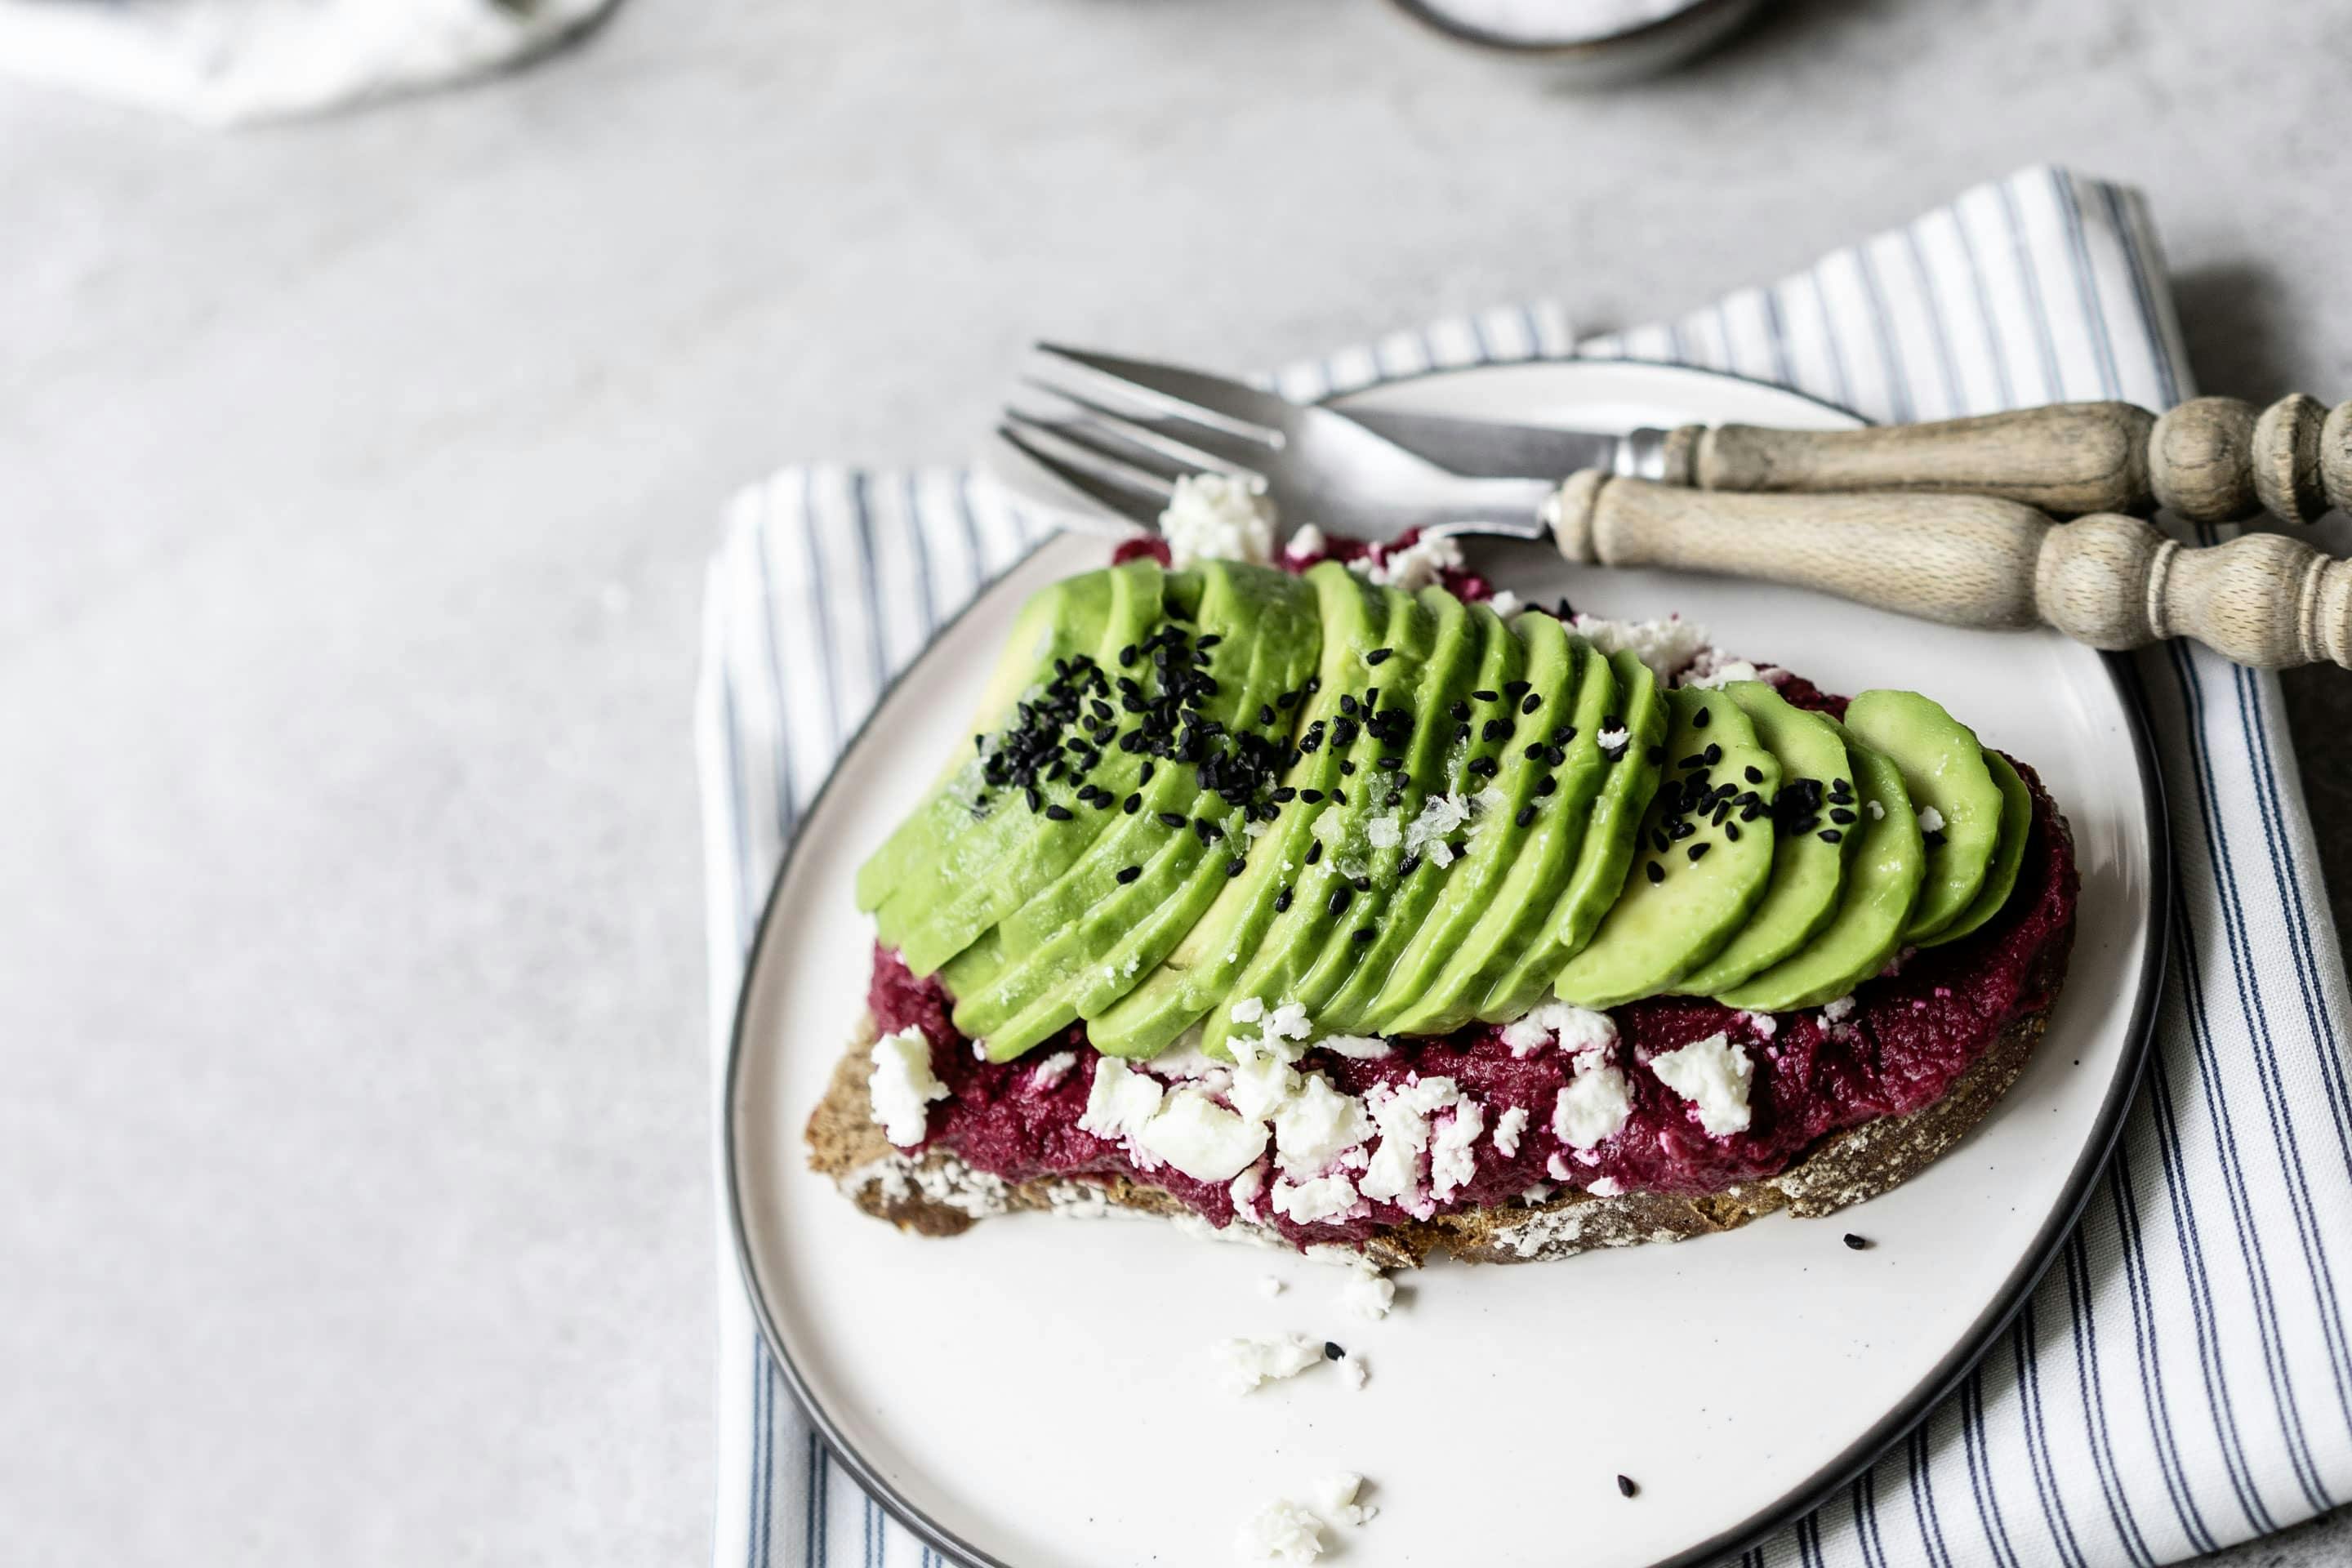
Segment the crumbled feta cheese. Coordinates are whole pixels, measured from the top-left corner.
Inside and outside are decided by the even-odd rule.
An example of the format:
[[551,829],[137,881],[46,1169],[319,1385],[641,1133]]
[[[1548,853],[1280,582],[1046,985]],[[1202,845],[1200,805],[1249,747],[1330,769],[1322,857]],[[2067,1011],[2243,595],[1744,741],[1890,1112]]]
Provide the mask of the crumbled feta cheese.
[[1653,669],[1662,684],[1668,681],[1699,655],[1711,641],[1704,628],[1674,616],[1659,621],[1619,622],[1580,613],[1573,617],[1570,627],[1605,655],[1629,649]]
[[1600,1065],[1597,1054],[1580,1058],[1578,1074],[1558,1091],[1552,1120],[1553,1132],[1574,1150],[1591,1150],[1615,1134],[1629,1118],[1632,1107],[1630,1089],[1623,1073],[1614,1066]]
[[1280,1561],[1296,1564],[1310,1563],[1322,1553],[1322,1523],[1314,1514],[1286,1499],[1278,1499],[1248,1519],[1236,1536],[1236,1550],[1245,1561]]
[[1573,1056],[1605,1049],[1615,1042],[1617,1031],[1614,1022],[1606,1013],[1552,999],[1503,1027],[1500,1037],[1515,1057],[1524,1058],[1555,1039],[1562,1050]]
[[1357,1315],[1370,1321],[1379,1321],[1386,1317],[1394,1302],[1395,1284],[1381,1271],[1366,1265],[1353,1269],[1339,1292],[1341,1304]]
[[1135,1140],[1142,1148],[1191,1178],[1205,1182],[1226,1182],[1255,1164],[1269,1138],[1265,1125],[1217,1104],[1202,1086],[1189,1084],[1169,1092],[1158,1112],[1144,1122]]
[[1771,1040],[1776,1037],[1779,1026],[1777,1018],[1771,1013],[1748,1012],[1741,1015],[1743,1020],[1753,1033],[1764,1040]]
[[1350,567],[1373,583],[1408,594],[1441,582],[1443,571],[1463,571],[1466,563],[1458,542],[1450,536],[1423,537],[1402,550],[1391,549],[1378,552],[1384,558],[1377,561],[1369,555],[1349,563]]
[[1596,743],[1603,752],[1614,752],[1625,746],[1630,742],[1630,731],[1622,725],[1602,729],[1596,733]]
[[1701,689],[1718,689],[1731,682],[1760,679],[1762,673],[1758,667],[1745,660],[1735,658],[1720,658],[1710,662],[1702,658],[1701,664],[1710,664],[1704,673],[1685,673],[1682,684],[1686,687]]
[[1135,1136],[1160,1109],[1163,1089],[1158,1080],[1116,1058],[1100,1057],[1097,1062],[1087,1110],[1078,1122],[1079,1129],[1113,1142]]
[[1597,1197],[1613,1197],[1622,1194],[1624,1190],[1621,1183],[1612,1177],[1603,1176],[1596,1178],[1587,1184],[1586,1191]]
[[1265,1003],[1261,998],[1246,997],[1233,1004],[1229,1015],[1232,1021],[1238,1023],[1256,1023],[1264,1018],[1265,1011]]
[[1263,1166],[1254,1166],[1235,1177],[1229,1186],[1228,1192],[1236,1212],[1244,1217],[1253,1219],[1256,1218],[1256,1201],[1264,1190],[1265,1175]]
[[1264,1037],[1270,1044],[1277,1040],[1303,1041],[1312,1033],[1312,1027],[1302,1004],[1293,1001],[1281,1004],[1266,1016],[1264,1025]]
[[910,1026],[879,1037],[872,1048],[873,1069],[868,1081],[872,1121],[882,1127],[888,1142],[902,1148],[919,1144],[928,1134],[928,1105],[949,1095],[950,1090],[932,1074],[929,1039],[919,1027]]
[[1260,1294],[1270,1300],[1276,1298],[1283,1294],[1286,1287],[1285,1281],[1276,1276],[1267,1275],[1260,1278],[1258,1284]]
[[1284,554],[1295,558],[1319,558],[1328,552],[1328,541],[1320,530],[1311,522],[1303,525],[1293,533],[1285,545]]
[[1514,1157],[1517,1152],[1522,1135],[1529,1119],[1529,1114],[1526,1107],[1513,1106],[1502,1110],[1495,1124],[1492,1138],[1497,1152],[1507,1157]]
[[1341,1472],[1323,1479],[1316,1486],[1313,1500],[1317,1510],[1328,1521],[1336,1524],[1352,1527],[1367,1522],[1378,1513],[1377,1507],[1360,1505],[1357,1500],[1364,1479],[1360,1474]]
[[1225,1065],[1210,1057],[1205,1050],[1202,1033],[1196,1028],[1187,1031],[1146,1064],[1154,1076],[1171,1080],[1200,1079],[1224,1068]]
[[1052,1054],[1037,1064],[1033,1079],[1034,1086],[1042,1090],[1050,1090],[1059,1086],[1076,1066],[1076,1051],[1065,1050]]
[[1352,1389],[1360,1391],[1364,1387],[1368,1373],[1368,1367],[1362,1355],[1359,1352],[1351,1354],[1340,1363],[1339,1370],[1341,1375]]
[[1181,569],[1206,558],[1228,559],[1263,564],[1271,561],[1277,515],[1263,481],[1203,471],[1179,479],[1159,522],[1174,566]]
[[1374,848],[1393,848],[1402,842],[1402,829],[1394,812],[1373,817],[1366,823],[1366,843]]
[[1853,1013],[1857,1005],[1854,997],[1849,994],[1823,1004],[1821,1009],[1822,1016],[1826,1023],[1832,1024],[1843,1022]]
[[1458,1087],[1451,1078],[1433,1077],[1396,1088],[1370,1104],[1371,1114],[1381,1137],[1360,1184],[1364,1195],[1402,1203],[1419,1187],[1421,1161],[1430,1143],[1430,1115],[1460,1100]]
[[1486,602],[1488,607],[1496,616],[1507,620],[1520,613],[1524,608],[1524,602],[1514,593],[1506,589],[1495,591]]
[[1942,830],[1946,825],[1946,820],[1935,805],[1922,807],[1917,813],[1917,823],[1923,834],[1934,833]]
[[1885,805],[1878,800],[1874,798],[1864,801],[1864,807],[1874,821],[1883,820],[1885,815]]
[[1547,1202],[1553,1194],[1555,1189],[1549,1184],[1538,1182],[1531,1184],[1519,1194],[1522,1202],[1532,1205]]
[[1480,1102],[1465,1096],[1451,1117],[1436,1124],[1430,1146],[1431,1183],[1434,1197],[1444,1200],[1474,1179],[1475,1173],[1475,1143],[1485,1130],[1485,1108]]
[[1236,1037],[1228,1041],[1236,1060],[1228,1091],[1228,1102],[1240,1115],[1259,1120],[1269,1120],[1301,1089],[1301,1075],[1279,1054],[1261,1043]]
[[1367,1140],[1374,1128],[1360,1099],[1336,1090],[1321,1073],[1301,1074],[1297,1089],[1273,1112],[1277,1163],[1286,1173],[1302,1174],[1322,1170],[1346,1149]]
[[1675,1050],[1654,1057],[1649,1064],[1659,1079],[1696,1108],[1701,1127],[1711,1135],[1721,1136],[1745,1130],[1750,1123],[1748,1090],[1754,1067],[1746,1051],[1719,1032]]
[[1375,1060],[1384,1058],[1393,1051],[1393,1043],[1386,1037],[1340,1035],[1324,1037],[1313,1042],[1316,1047],[1351,1059],[1361,1060]]
[[1324,1360],[1320,1342],[1297,1333],[1261,1338],[1235,1338],[1224,1340],[1212,1347],[1213,1353],[1223,1373],[1227,1386],[1237,1394],[1245,1394],[1265,1383],[1292,1377]]
[[1294,1184],[1277,1177],[1269,1196],[1275,1210],[1300,1226],[1345,1215],[1361,1201],[1353,1182],[1344,1173],[1334,1173]]
[[1556,1182],[1565,1183],[1572,1180],[1572,1172],[1565,1157],[1555,1152],[1547,1161],[1547,1173]]

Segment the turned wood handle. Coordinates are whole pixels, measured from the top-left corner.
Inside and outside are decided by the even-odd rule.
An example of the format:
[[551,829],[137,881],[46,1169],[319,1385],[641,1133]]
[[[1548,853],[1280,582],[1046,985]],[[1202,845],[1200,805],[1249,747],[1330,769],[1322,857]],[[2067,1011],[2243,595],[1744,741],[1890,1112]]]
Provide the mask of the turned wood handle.
[[1585,471],[1570,477],[1545,510],[1561,553],[1573,563],[1699,571],[1810,587],[1889,610],[1955,625],[2006,629],[2047,625],[2097,648],[2132,648],[2174,636],[2192,637],[2238,663],[2271,668],[2329,661],[2352,668],[2352,562],[2334,562],[2305,544],[2276,534],[2251,534],[2215,547],[2182,547],[2147,521],[2109,512],[2060,525],[2020,502],[1987,496],[1878,493],[1814,496],[1717,494]]
[[1994,494],[2064,518],[2099,511],[2147,512],[2159,506],[2192,522],[2238,521],[2267,510],[2287,521],[2308,524],[2334,507],[2352,510],[2352,402],[2330,410],[2299,393],[2259,410],[2239,398],[2206,397],[2181,404],[2158,416],[2128,403],[2071,403],[1935,423],[1826,432],[1789,431],[1738,425],[1681,427],[1666,437],[1664,479],[1670,483],[1721,491],[1821,493],[1889,489]]

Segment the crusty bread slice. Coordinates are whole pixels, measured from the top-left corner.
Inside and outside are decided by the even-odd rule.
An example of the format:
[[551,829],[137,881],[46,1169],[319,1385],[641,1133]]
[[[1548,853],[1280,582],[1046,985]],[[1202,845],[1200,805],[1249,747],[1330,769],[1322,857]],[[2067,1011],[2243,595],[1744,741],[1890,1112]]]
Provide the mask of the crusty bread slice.
[[[1417,1267],[1436,1251],[1470,1262],[1538,1262],[1594,1248],[1683,1238],[1729,1230],[1777,1210],[1816,1218],[1891,1189],[1940,1158],[1984,1117],[2016,1079],[2046,1028],[2047,1007],[2013,1019],[1942,1099],[1915,1113],[1868,1121],[1827,1137],[1780,1174],[1697,1197],[1637,1193],[1608,1197],[1570,1192],[1539,1203],[1521,1202],[1399,1224],[1374,1236],[1361,1249],[1366,1259],[1384,1267]],[[837,1068],[806,1129],[813,1169],[832,1178],[860,1209],[913,1232],[938,1237],[957,1235],[984,1216],[1022,1211],[1156,1215],[1208,1226],[1167,1193],[1120,1177],[1047,1179],[1012,1184],[972,1169],[950,1153],[928,1150],[911,1155],[890,1145],[871,1118],[866,1079],[876,1031],[870,1016]],[[1289,1246],[1273,1230],[1236,1220],[1220,1236]],[[2054,975],[2044,994],[2055,997]]]

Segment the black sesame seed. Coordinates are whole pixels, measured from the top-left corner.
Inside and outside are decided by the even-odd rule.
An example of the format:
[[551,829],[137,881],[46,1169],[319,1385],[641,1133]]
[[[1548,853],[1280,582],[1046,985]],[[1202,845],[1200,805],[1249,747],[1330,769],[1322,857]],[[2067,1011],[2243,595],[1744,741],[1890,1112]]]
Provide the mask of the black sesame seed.
[[1498,693],[1490,689],[1482,689],[1474,690],[1471,694],[1472,700],[1482,702],[1494,702],[1499,700]]
[[1342,759],[1339,763],[1339,771],[1343,776],[1353,776],[1358,771],[1356,763],[1351,759]]
[[1122,885],[1132,883],[1141,875],[1142,867],[1136,865],[1130,865],[1120,869],[1116,875],[1116,880]]
[[1287,803],[1296,797],[1298,792],[1293,787],[1285,785],[1275,789],[1270,797],[1276,804]]
[[1843,1237],[1843,1245],[1850,1249],[1858,1251],[1867,1249],[1871,1244],[1867,1239],[1854,1233],[1847,1233]]
[[1694,729],[1706,728],[1711,722],[1711,709],[1702,706],[1692,718],[1691,724]]
[[1480,737],[1482,741],[1490,742],[1497,741],[1509,733],[1512,727],[1507,720],[1489,720],[1480,727]]
[[1706,759],[1702,752],[1682,757],[1675,765],[1685,770],[1700,768],[1706,765]]
[[1473,733],[1472,728],[1467,722],[1457,725],[1454,734],[1454,739],[1458,742],[1465,742],[1469,740]]
[[1198,649],[1206,650],[1219,645],[1223,641],[1222,634],[1208,634],[1197,639],[1195,646]]
[[1517,814],[1514,820],[1517,826],[1524,828],[1529,826],[1537,815],[1537,807],[1531,804],[1523,806]]
[[1471,761],[1467,765],[1467,771],[1483,776],[1492,777],[1499,771],[1499,765],[1492,756],[1482,756]]
[[1031,785],[1024,790],[1024,795],[1027,805],[1033,814],[1041,810],[1044,803],[1042,795],[1038,789]]
[[1329,912],[1335,915],[1343,911],[1348,906],[1353,897],[1353,889],[1343,885],[1333,889],[1327,901],[1327,907]]
[[1349,879],[1352,886],[1358,892],[1366,892],[1370,890],[1371,886],[1371,880],[1369,875],[1359,875]]
[[[1654,766],[1664,763],[1665,754],[1663,746],[1656,744],[1652,744],[1644,748],[1644,759],[1650,764]],[[1617,749],[1618,754],[1622,755],[1623,749],[1622,745]]]
[[1345,1353],[1344,1349],[1335,1342],[1327,1341],[1323,1347],[1323,1353],[1327,1360],[1336,1361],[1344,1357]]
[[1184,827],[1188,821],[1182,814],[1172,811],[1163,811],[1156,814],[1158,821],[1163,826],[1172,829]]
[[1335,787],[1331,792],[1331,798],[1338,805],[1344,805],[1348,804],[1348,797],[1344,791]]
[[1305,863],[1311,866],[1319,862],[1324,846],[1319,838],[1311,843],[1305,857]]
[[1274,910],[1277,913],[1286,911],[1291,905],[1293,898],[1293,888],[1286,884],[1278,892],[1273,903]]
[[1306,788],[1299,791],[1298,799],[1309,804],[1317,804],[1323,800],[1324,795],[1322,791],[1312,788]]
[[1726,838],[1730,841],[1738,841],[1740,837],[1740,828],[1737,823],[1727,822],[1723,826],[1723,832]]
[[1689,846],[1686,851],[1687,858],[1693,862],[1700,860],[1711,847],[1711,841],[1702,840]]
[[1402,767],[1403,758],[1393,754],[1384,754],[1376,760],[1375,766],[1385,772],[1393,772]]
[[1722,758],[1722,747],[1717,743],[1710,743],[1706,749],[1704,755],[1706,763],[1710,766],[1719,763]]
[[1339,704],[1340,712],[1349,715],[1354,715],[1359,710],[1358,701],[1352,694],[1341,694]]
[[1049,820],[1059,821],[1067,821],[1072,819],[1074,814],[1067,807],[1055,803],[1047,805],[1045,809],[1045,814]]
[[1663,828],[1653,828],[1651,835],[1652,847],[1660,853],[1665,852],[1670,843],[1666,831]]
[[1410,876],[1422,863],[1423,857],[1417,853],[1406,856],[1399,864],[1398,872],[1400,878]]
[[1136,662],[1139,651],[1135,645],[1130,644],[1122,647],[1118,656],[1118,662],[1124,667],[1130,667]]
[[1946,835],[1941,829],[1924,834],[1924,842],[1927,848],[1935,849],[1942,847],[1946,841]]
[[1662,865],[1654,860],[1645,863],[1645,874],[1652,884],[1661,884],[1664,879],[1664,872]]
[[1523,756],[1528,761],[1537,761],[1544,756],[1548,749],[1542,742],[1530,742],[1524,748]]
[[1538,781],[1536,793],[1540,796],[1549,796],[1557,790],[1557,780],[1554,775],[1547,774]]
[[1382,647],[1372,650],[1366,655],[1367,665],[1376,666],[1386,661],[1393,653],[1393,648]]
[[1245,868],[1245,859],[1237,856],[1227,862],[1226,870],[1228,878],[1236,878],[1242,874]]
[[1853,811],[1842,807],[1830,810],[1827,815],[1832,822],[1842,825],[1851,824],[1856,820],[1855,815]]
[[1129,815],[1134,815],[1139,811],[1141,802],[1140,794],[1130,794],[1122,804],[1122,810]]
[[1351,932],[1351,941],[1357,943],[1366,943],[1374,940],[1377,935],[1377,930],[1371,926],[1359,927]]
[[1274,708],[1268,704],[1262,704],[1259,710],[1259,721],[1261,725],[1270,727],[1276,722],[1276,714]]
[[1540,694],[1530,691],[1520,701],[1520,710],[1523,714],[1533,714],[1541,707],[1543,699]]
[[1620,1474],[1615,1479],[1617,1487],[1622,1496],[1628,1498],[1635,1496],[1638,1489],[1637,1486],[1629,1477]]
[[1840,829],[1832,827],[1821,830],[1817,837],[1823,841],[1835,844],[1842,839],[1843,835]]
[[1543,759],[1548,766],[1558,767],[1564,763],[1566,752],[1560,746],[1555,745],[1544,749]]

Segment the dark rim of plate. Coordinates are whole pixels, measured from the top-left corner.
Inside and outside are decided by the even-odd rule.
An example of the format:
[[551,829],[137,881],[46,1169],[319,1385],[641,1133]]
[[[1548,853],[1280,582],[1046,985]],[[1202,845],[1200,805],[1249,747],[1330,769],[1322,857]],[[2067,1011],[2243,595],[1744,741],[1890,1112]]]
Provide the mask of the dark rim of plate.
[[[2095,1122],[2046,1221],[1982,1311],[1937,1365],[1856,1440],[1771,1504],[1716,1535],[1647,1567],[1697,1568],[1739,1553],[1819,1507],[1908,1435],[1969,1374],[2026,1303],[2075,1225],[2107,1164],[2147,1067],[2157,1007],[2166,974],[2171,910],[2171,867],[2163,784],[2147,719],[2144,687],[2128,655],[2100,656],[2126,711],[2151,833],[2147,890],[2150,916],[2141,959],[2142,983],[2132,1005],[2120,1062]],[[794,1398],[835,1460],[895,1519],[929,1546],[975,1568],[1015,1568],[936,1523],[850,1445],[793,1362],[772,1313],[747,1233],[737,1133],[739,1090],[747,1051],[746,1026],[761,956],[780,917],[780,897],[807,826],[821,812],[841,773],[840,762],[866,742],[880,712],[946,635],[1057,535],[1048,534],[934,631],[931,644],[885,686],[800,819],[801,833],[784,847],[746,952],[731,1021],[720,1119],[721,1161],[731,1245],[759,1333]],[[1867,425],[1851,409],[1760,379],[1666,362],[1613,359],[1592,363],[1747,383]],[[1378,386],[1494,370],[1488,365],[1442,368],[1383,380]],[[1508,363],[1576,363],[1571,360],[1503,362]]]

